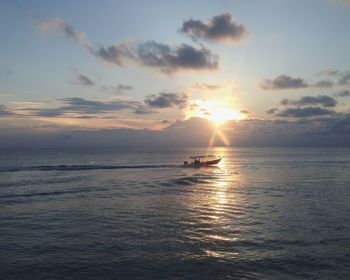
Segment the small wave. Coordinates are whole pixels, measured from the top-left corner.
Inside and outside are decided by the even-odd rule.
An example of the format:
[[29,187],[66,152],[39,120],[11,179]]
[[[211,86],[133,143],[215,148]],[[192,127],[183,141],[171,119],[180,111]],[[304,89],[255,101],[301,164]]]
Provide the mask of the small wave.
[[208,184],[211,182],[210,179],[214,179],[215,177],[208,176],[208,177],[203,176],[199,177],[196,177],[191,176],[187,177],[183,177],[172,180],[171,179],[169,183],[175,185],[192,185],[200,183],[204,184]]
[[46,192],[26,193],[16,194],[12,194],[0,195],[0,199],[4,199],[21,198],[31,197],[42,196],[51,196],[67,194],[83,193],[88,192],[104,191],[108,189],[104,188],[94,188],[92,189],[88,189],[68,190],[62,190]]
[[41,166],[37,166],[15,167],[10,167],[0,168],[0,172],[8,172],[31,171],[72,171],[93,170],[101,170],[124,169],[146,169],[165,168],[169,168],[180,167],[176,165],[42,165]]

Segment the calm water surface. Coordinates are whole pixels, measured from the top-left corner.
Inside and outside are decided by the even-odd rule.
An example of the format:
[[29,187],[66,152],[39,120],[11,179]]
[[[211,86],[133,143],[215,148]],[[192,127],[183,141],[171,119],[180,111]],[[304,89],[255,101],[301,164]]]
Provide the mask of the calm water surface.
[[184,168],[177,166],[190,155],[207,153],[207,149],[188,149],[172,151],[70,150],[40,150],[0,151],[0,279],[350,279],[350,149],[225,149],[210,150],[224,158],[217,168]]

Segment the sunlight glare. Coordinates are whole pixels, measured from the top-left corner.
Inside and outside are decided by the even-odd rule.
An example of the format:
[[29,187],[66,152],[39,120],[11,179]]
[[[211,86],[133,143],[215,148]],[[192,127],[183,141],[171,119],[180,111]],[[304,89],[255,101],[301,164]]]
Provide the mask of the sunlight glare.
[[218,109],[213,109],[207,113],[209,113],[209,114],[207,118],[215,124],[217,125],[221,125],[225,122],[229,120],[240,120],[241,118],[241,114],[236,111],[230,108],[216,108]]
[[219,102],[200,100],[195,102],[198,106],[198,108],[197,108],[192,112],[194,116],[199,117],[205,118],[212,122],[217,126],[221,125],[227,121],[232,120],[236,120],[236,121],[240,120],[244,118],[244,116],[234,109],[225,103],[223,102]]

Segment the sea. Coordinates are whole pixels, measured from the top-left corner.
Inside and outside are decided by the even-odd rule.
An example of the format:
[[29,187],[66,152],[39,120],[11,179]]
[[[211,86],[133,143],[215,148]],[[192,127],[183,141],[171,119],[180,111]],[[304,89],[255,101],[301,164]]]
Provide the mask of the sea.
[[[37,149],[0,151],[0,279],[8,280],[13,279],[172,279],[350,279],[350,149],[336,148],[192,148],[160,150],[106,148],[102,149]],[[192,155],[209,155],[222,156],[222,161],[215,167],[195,168],[183,167],[182,163]]]

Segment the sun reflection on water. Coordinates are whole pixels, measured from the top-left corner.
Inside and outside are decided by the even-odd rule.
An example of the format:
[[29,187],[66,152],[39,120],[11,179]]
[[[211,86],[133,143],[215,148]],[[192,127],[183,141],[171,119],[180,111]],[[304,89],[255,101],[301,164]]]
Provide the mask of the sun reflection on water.
[[239,189],[241,184],[241,180],[245,180],[237,170],[236,161],[233,157],[232,149],[224,147],[218,148],[208,148],[207,155],[212,154],[222,158],[221,162],[215,167],[205,168],[196,171],[193,175],[201,178],[200,183],[196,184],[191,191],[191,197],[188,197],[190,220],[193,221],[190,230],[186,232],[187,239],[201,247],[201,257],[212,257],[226,259],[231,259],[239,257],[239,245],[241,241],[241,223],[245,206],[245,202],[241,197]]
[[239,255],[235,244],[240,241],[240,239],[237,234],[237,230],[234,225],[235,223],[235,209],[240,209],[242,201],[235,191],[235,184],[240,180],[239,175],[231,170],[232,166],[229,165],[229,161],[225,159],[225,148],[216,149],[216,152],[220,154],[223,159],[215,172],[215,178],[210,185],[210,191],[205,204],[208,206],[207,211],[212,214],[206,218],[210,219],[209,228],[203,234],[202,240],[209,240],[208,245],[203,247],[203,254],[210,257],[221,258],[237,258]]

